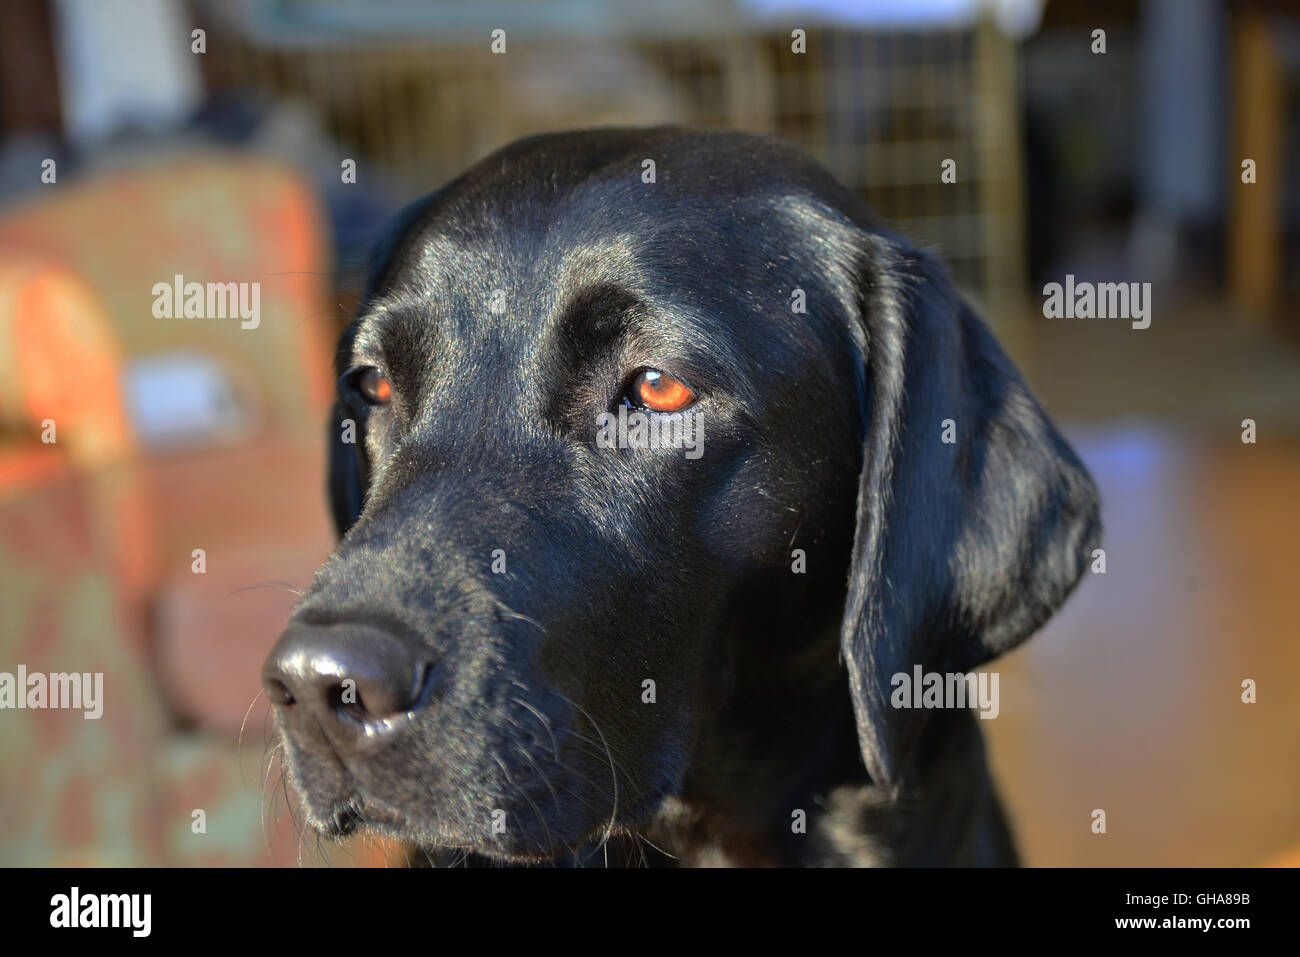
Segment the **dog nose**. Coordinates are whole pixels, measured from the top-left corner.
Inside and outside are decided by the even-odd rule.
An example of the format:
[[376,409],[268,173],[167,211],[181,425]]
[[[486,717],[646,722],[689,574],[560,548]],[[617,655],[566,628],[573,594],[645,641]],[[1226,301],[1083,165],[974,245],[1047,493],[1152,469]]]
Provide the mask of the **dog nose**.
[[271,702],[296,724],[321,730],[336,744],[341,732],[363,730],[369,737],[392,729],[396,723],[390,720],[422,707],[432,685],[435,662],[431,650],[382,629],[359,624],[308,625],[296,622],[285,631],[267,658],[263,671],[263,683]]

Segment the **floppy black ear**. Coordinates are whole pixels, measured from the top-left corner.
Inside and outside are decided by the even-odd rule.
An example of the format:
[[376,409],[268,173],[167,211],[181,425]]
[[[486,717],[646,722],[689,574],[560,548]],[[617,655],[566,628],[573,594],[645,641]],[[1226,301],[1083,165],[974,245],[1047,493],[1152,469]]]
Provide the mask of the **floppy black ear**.
[[[1098,494],[1089,474],[1039,406],[1015,368],[982,321],[955,292],[944,268],[928,256],[872,236],[869,273],[860,284],[865,336],[865,441],[851,570],[841,646],[849,670],[861,746],[869,772],[887,791],[896,794],[916,773],[909,755],[925,720],[925,711],[894,709],[890,702],[892,676],[921,664],[924,671],[966,672],[1021,643],[1060,606],[1083,572],[1100,535]],[[944,442],[946,425],[955,442]]]
[[327,434],[328,462],[328,494],[331,511],[337,534],[341,538],[360,515],[364,500],[362,466],[358,445],[360,437],[357,425],[354,421],[351,430],[351,443],[344,440],[350,436],[345,431],[345,418],[337,401],[333,407]]
[[[345,441],[344,423],[347,418],[336,401],[331,414],[327,444],[329,452],[328,491],[330,506],[337,534],[341,538],[359,517],[364,504],[368,465],[361,441],[359,423],[353,422],[350,442]],[[361,299],[362,307],[377,295],[387,276],[402,257],[403,240],[411,234],[416,223],[431,210],[445,193],[446,189],[409,203],[384,225],[370,253],[364,290]],[[340,376],[346,371],[358,325],[353,323],[342,335],[336,351],[335,372]]]

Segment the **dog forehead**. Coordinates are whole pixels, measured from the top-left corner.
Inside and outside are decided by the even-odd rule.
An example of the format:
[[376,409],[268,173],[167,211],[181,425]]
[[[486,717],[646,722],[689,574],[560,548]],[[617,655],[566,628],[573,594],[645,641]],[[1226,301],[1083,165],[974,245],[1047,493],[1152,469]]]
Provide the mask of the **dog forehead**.
[[385,294],[368,300],[359,317],[353,350],[389,353],[419,341],[436,353],[467,343],[495,343],[492,353],[531,348],[554,332],[574,306],[592,301],[591,291],[620,291],[619,303],[650,301],[653,290],[664,285],[651,275],[651,263],[645,254],[646,238],[629,231],[551,229],[535,241],[528,241],[503,221],[496,232],[467,242],[442,236],[431,238],[417,257],[410,255]]
[[[399,227],[400,237],[392,243],[382,291],[368,299],[355,343],[391,359],[403,354],[472,360],[474,373],[494,375],[538,355],[567,330],[564,321],[576,304],[587,309],[585,319],[619,321],[620,302],[635,302],[635,316],[646,326],[703,343],[739,336],[799,340],[823,324],[830,296],[840,299],[855,261],[854,224],[834,200],[807,186],[793,169],[788,180],[772,169],[789,157],[765,157],[761,174],[743,180],[723,161],[743,142],[709,141],[721,151],[705,169],[660,144],[662,182],[644,183],[634,161],[640,148],[575,170],[559,150],[534,152],[521,159],[484,164],[427,201]],[[815,316],[797,312],[805,297],[813,302]],[[618,296],[588,296],[590,290],[617,290]],[[850,304],[836,301],[833,311],[842,313]]]

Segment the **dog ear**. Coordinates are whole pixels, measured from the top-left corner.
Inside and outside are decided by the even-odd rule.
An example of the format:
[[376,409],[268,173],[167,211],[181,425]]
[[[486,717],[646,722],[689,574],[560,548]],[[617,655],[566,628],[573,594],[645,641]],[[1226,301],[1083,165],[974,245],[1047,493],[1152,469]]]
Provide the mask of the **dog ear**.
[[[327,438],[329,454],[328,473],[328,497],[337,534],[341,538],[359,517],[365,501],[365,492],[368,482],[368,466],[358,423],[346,417],[337,400],[332,410]],[[393,272],[402,255],[403,240],[411,235],[418,220],[429,213],[446,191],[441,191],[409,203],[384,226],[371,250],[361,302],[362,306],[376,297]],[[339,376],[346,372],[353,341],[357,333],[357,326],[354,322],[342,335],[336,351],[335,371]],[[345,433],[345,424],[351,421],[350,433]]]
[[328,497],[337,534],[341,538],[358,518],[364,505],[363,463],[359,445],[361,439],[357,423],[345,417],[337,401],[332,410],[327,438],[328,457]]
[[925,712],[891,707],[892,676],[914,670],[963,673],[1020,644],[1060,606],[1079,579],[1100,536],[1099,499],[1091,477],[1048,418],[982,320],[955,292],[944,268],[927,255],[872,236],[870,276],[859,284],[865,330],[864,453],[841,649],[849,671],[861,747],[869,772],[887,793],[897,796],[913,777],[920,759],[908,762],[925,722]]

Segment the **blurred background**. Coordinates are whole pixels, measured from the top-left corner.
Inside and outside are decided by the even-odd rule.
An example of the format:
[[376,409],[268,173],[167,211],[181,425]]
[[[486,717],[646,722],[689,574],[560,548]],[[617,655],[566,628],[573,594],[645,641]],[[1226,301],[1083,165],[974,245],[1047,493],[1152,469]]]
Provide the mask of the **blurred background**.
[[[985,723],[1001,785],[1029,865],[1248,865],[1300,863],[1300,588],[1300,287],[1300,2],[1202,0],[679,0],[636,2],[490,0],[9,0],[0,41],[0,551],[0,670],[104,672],[106,705],[98,722],[73,711],[0,710],[0,865],[383,864],[398,851],[368,840],[323,848],[294,828],[270,744],[259,670],[300,589],[333,546],[323,492],[323,450],[333,342],[353,312],[368,246],[385,217],[507,141],[538,131],[607,124],[689,123],[775,132],[810,151],[894,225],[943,256],[1071,438],[1103,488],[1106,559],[1046,629],[1002,664],[1002,715]],[[1152,283],[1152,324],[1043,318],[1044,283],[1076,281]],[[260,284],[260,321],[156,317],[154,284],[187,281]],[[1093,810],[1107,811],[1107,833],[1092,833]],[[1257,682],[1256,703],[1241,700],[1246,679]]]

